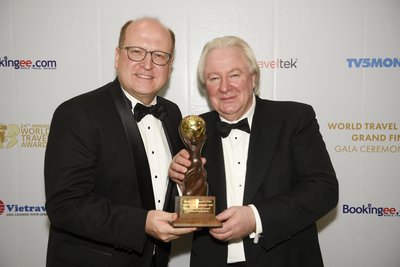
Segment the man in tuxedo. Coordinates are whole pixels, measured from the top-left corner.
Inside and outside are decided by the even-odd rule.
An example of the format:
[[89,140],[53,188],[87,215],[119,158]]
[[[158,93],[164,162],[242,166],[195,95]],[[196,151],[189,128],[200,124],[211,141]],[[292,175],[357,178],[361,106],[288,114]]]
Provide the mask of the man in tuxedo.
[[115,80],[95,90],[70,99],[59,106],[55,112],[52,120],[45,157],[45,177],[46,207],[50,223],[47,259],[47,267],[68,267],[73,266],[90,267],[113,266],[117,267],[148,266],[167,266],[170,249],[170,241],[194,230],[190,228],[175,229],[169,224],[176,219],[177,214],[166,211],[173,211],[173,199],[176,192],[176,185],[168,179],[168,167],[173,155],[177,153],[181,147],[177,129],[181,118],[181,113],[177,105],[157,95],[167,82],[170,76],[172,66],[175,40],[174,33],[154,18],[142,18],[137,20],[127,22],[121,29],[118,47],[115,51],[115,67],[117,76]]
[[[316,225],[316,221],[335,207],[338,200],[338,182],[312,107],[301,103],[264,100],[258,97],[258,89],[260,72],[253,51],[245,41],[235,36],[225,36],[211,41],[205,45],[199,61],[198,70],[199,83],[206,89],[209,100],[214,110],[201,115],[206,122],[207,138],[202,154],[206,161],[205,166],[210,195],[216,196],[216,205],[217,219],[223,222],[222,228],[203,229],[194,233],[191,257],[191,266],[223,267],[221,266],[254,267],[260,266],[314,267],[323,266]],[[189,156],[186,150],[181,150],[172,160],[169,172],[171,178],[181,186],[187,166],[190,166]]]

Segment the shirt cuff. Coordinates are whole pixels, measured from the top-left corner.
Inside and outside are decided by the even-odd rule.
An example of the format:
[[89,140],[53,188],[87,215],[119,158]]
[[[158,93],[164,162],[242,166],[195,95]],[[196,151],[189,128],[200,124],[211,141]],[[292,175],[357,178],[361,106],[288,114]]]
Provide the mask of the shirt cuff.
[[253,242],[256,244],[258,243],[259,237],[263,232],[261,219],[257,209],[252,203],[251,205],[250,203],[249,208],[250,206],[254,214],[256,223],[256,231],[250,234],[250,238],[254,238]]
[[177,183],[176,185],[178,192],[179,196],[182,196],[182,191],[179,185]]

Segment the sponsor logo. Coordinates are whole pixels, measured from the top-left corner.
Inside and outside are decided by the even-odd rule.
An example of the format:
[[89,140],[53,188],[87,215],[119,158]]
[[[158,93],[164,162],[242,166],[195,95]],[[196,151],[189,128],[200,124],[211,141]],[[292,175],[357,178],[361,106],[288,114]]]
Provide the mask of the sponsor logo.
[[370,203],[365,205],[366,204],[355,206],[353,206],[348,204],[344,204],[342,207],[342,213],[348,215],[374,215],[380,217],[396,217],[400,218],[400,209],[397,208],[392,206],[376,206]]
[[347,136],[347,140],[342,138],[342,143],[334,144],[334,151],[340,153],[383,153],[390,154],[400,153],[400,134],[399,130],[400,128],[397,122],[393,121],[369,122],[348,122],[344,121],[342,122],[328,122],[327,126],[330,131],[334,131],[343,136]]
[[21,70],[53,70],[57,69],[57,61],[53,59],[38,59],[34,60],[28,59],[14,59],[7,57],[9,56],[3,56],[5,57],[0,57],[0,68],[11,68]]
[[263,60],[258,60],[257,62],[260,69],[266,68],[269,69],[296,69],[298,68],[297,63],[298,65],[298,59],[291,58],[289,59],[283,59]]
[[46,210],[44,205],[40,205],[24,204],[23,205],[19,204],[12,204],[4,203],[1,199],[0,202],[0,215],[3,216],[47,216]]
[[3,214],[5,209],[5,205],[4,205],[3,201],[0,200],[0,215],[2,215]]
[[400,58],[348,58],[346,59],[347,67],[350,68],[399,68],[400,66]]
[[45,148],[47,144],[48,133],[50,128],[48,124],[19,124],[21,125],[13,124],[6,124],[0,122],[0,149],[9,149],[13,147],[32,148]]

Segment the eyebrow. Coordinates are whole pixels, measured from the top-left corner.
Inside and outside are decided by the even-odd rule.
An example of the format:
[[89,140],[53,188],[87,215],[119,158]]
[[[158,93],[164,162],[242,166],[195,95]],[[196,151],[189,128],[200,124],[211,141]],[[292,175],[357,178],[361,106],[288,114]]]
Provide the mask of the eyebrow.
[[[244,71],[239,68],[235,68],[227,72],[229,74],[233,72],[238,71],[242,73],[244,73]],[[211,72],[207,74],[207,76],[212,75],[219,75],[220,72]]]

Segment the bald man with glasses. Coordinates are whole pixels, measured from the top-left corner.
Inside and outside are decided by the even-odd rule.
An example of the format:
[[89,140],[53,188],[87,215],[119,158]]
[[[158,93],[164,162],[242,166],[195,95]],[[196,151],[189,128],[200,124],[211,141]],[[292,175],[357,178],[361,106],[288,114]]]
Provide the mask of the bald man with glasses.
[[182,116],[177,104],[156,95],[163,89],[170,77],[173,60],[175,39],[173,32],[154,18],[142,18],[134,21],[128,21],[121,29],[118,46],[115,51],[115,66],[117,77],[114,81],[97,89],[66,101],[57,108],[53,117],[45,157],[45,177],[46,207],[50,222],[50,228],[47,258],[47,267],[104,266],[130,267],[135,266],[152,266],[163,267],[168,265],[170,241],[195,230],[194,228],[173,228],[170,224],[177,216],[173,211],[176,186],[168,178],[168,167],[173,155],[182,147],[177,129]]

